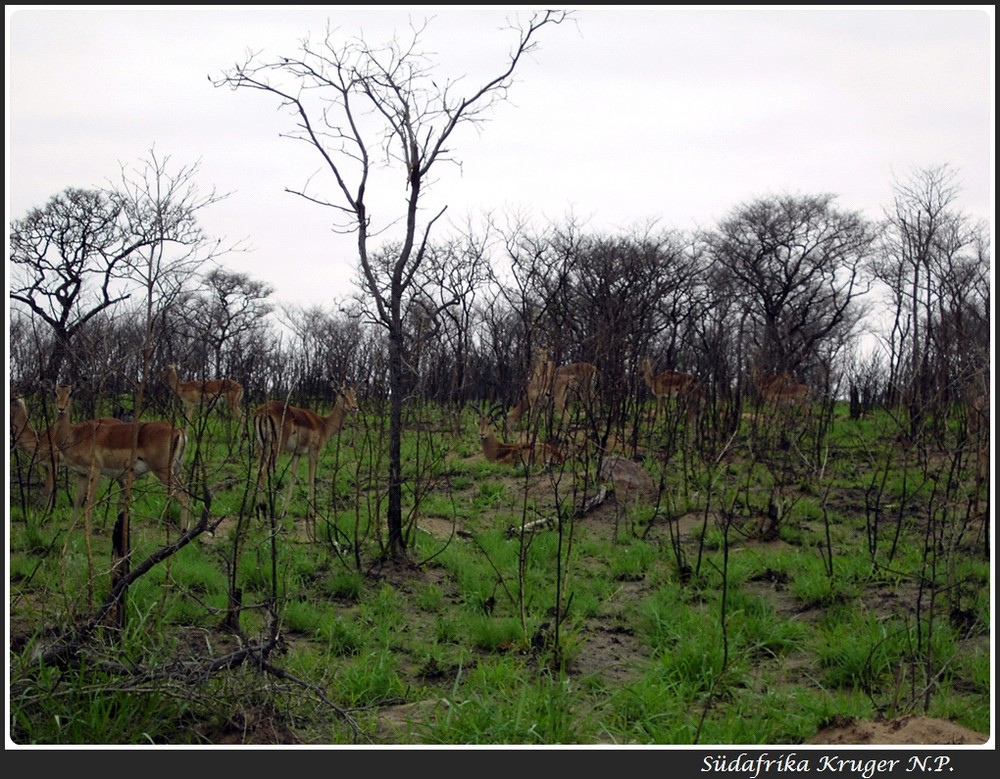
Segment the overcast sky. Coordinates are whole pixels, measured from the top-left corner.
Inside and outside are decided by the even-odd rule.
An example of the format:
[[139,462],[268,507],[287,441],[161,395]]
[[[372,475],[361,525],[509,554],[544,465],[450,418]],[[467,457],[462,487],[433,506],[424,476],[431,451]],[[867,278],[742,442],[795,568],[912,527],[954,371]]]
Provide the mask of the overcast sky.
[[[575,11],[575,23],[542,29],[537,52],[518,67],[509,103],[500,106],[480,133],[466,126],[451,141],[462,168],[441,166],[426,205],[445,206],[456,224],[469,215],[522,211],[543,225],[574,218],[598,232],[625,231],[653,220],[664,228],[711,227],[742,203],[766,194],[837,194],[839,206],[877,218],[891,201],[891,184],[913,170],[949,164],[963,189],[956,205],[972,217],[994,221],[994,6],[866,7],[592,7]],[[251,90],[229,91],[210,84],[252,49],[270,55],[296,55],[300,38],[321,36],[329,20],[340,41],[361,35],[369,44],[383,43],[414,21],[430,20],[422,46],[435,55],[442,77],[462,77],[470,90],[501,72],[515,36],[500,29],[515,13],[525,20],[532,7],[172,6],[6,6],[7,224],[69,187],[99,187],[119,179],[121,165],[135,165],[154,151],[177,167],[199,164],[198,188],[232,194],[200,215],[203,229],[228,245],[241,240],[254,251],[228,256],[225,265],[274,285],[276,303],[328,306],[352,291],[356,252],[354,241],[330,233],[331,212],[284,191],[301,188],[322,165],[316,152],[278,135],[292,126],[273,96]],[[402,215],[403,181],[377,201],[380,214]],[[318,193],[336,194],[321,174],[310,183]]]

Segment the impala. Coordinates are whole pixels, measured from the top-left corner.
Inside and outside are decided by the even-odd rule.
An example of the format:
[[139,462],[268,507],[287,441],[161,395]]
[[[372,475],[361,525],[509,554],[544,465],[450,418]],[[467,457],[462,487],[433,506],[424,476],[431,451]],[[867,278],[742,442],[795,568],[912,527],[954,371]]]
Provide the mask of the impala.
[[658,419],[667,400],[692,399],[697,391],[697,380],[695,376],[682,372],[667,370],[658,373],[654,373],[651,360],[645,357],[641,364],[642,373],[646,384],[654,396],[656,403],[656,415]]
[[33,462],[38,462],[44,472],[44,478],[47,510],[53,508],[56,500],[56,475],[60,459],[57,447],[52,446],[51,437],[48,430],[39,435],[29,424],[27,406],[21,396],[12,396],[10,402],[10,427],[13,447],[26,453]]
[[[96,497],[96,488],[101,476],[107,476],[124,486],[128,472],[133,472],[136,478],[151,472],[167,489],[168,504],[172,497],[178,501],[180,509],[179,522],[182,529],[187,527],[188,497],[180,479],[187,439],[183,429],[164,422],[123,423],[116,420],[98,419],[75,423],[71,421],[71,385],[61,384],[55,387],[57,419],[52,428],[52,439],[58,448],[63,466],[77,474],[77,488],[74,503],[72,526],[77,522],[82,506],[85,519],[85,534],[88,566],[92,567],[90,544],[91,516]],[[120,509],[124,510],[125,492],[123,488]]]
[[594,364],[587,362],[577,362],[564,365],[555,369],[552,389],[554,408],[561,417],[566,411],[571,394],[587,401],[592,399],[596,383],[597,369]]
[[554,366],[549,357],[547,348],[540,348],[536,353],[530,377],[524,394],[518,404],[511,409],[506,418],[504,426],[505,430],[519,421],[525,412],[536,411],[541,406],[547,403],[552,394],[555,371]]
[[564,461],[564,457],[560,449],[552,444],[540,442],[528,443],[503,443],[497,438],[494,417],[482,415],[479,420],[479,436],[483,454],[488,461],[504,464],[530,466],[537,463],[544,466],[557,465]]
[[299,462],[302,454],[308,457],[308,481],[309,511],[311,516],[315,506],[315,481],[319,456],[333,435],[341,430],[349,413],[356,413],[359,409],[354,388],[331,385],[336,389],[337,397],[333,410],[325,417],[307,409],[296,407],[280,401],[271,401],[257,408],[253,413],[253,425],[258,443],[260,456],[257,480],[259,486],[264,484],[266,478],[276,470],[278,454],[282,452],[291,452],[290,471],[284,499],[284,511],[288,507],[297,476]]
[[550,404],[561,420],[565,417],[568,405],[572,397],[579,397],[587,400],[591,399],[596,379],[597,367],[590,362],[578,362],[555,367],[549,358],[548,350],[543,348],[538,350],[525,394],[517,405],[511,409],[505,420],[504,429],[516,423],[526,411],[534,412],[544,405],[547,409]]
[[755,375],[755,382],[759,395],[764,402],[776,405],[799,405],[806,402],[810,394],[809,386],[799,382],[789,373],[785,372],[766,376]]
[[186,416],[190,420],[196,407],[210,408],[220,399],[224,400],[233,416],[242,421],[243,414],[241,404],[244,392],[242,385],[234,379],[181,381],[178,376],[176,363],[169,363],[160,374],[165,379],[170,387],[185,405]]
[[187,440],[185,431],[166,422],[125,423],[113,418],[102,418],[75,423],[71,419],[71,385],[61,384],[55,387],[57,420],[50,430],[64,466],[78,475],[74,512],[78,511],[86,497],[88,509],[93,499],[96,485],[102,475],[123,483],[130,470],[137,478],[151,472],[168,490],[168,498],[175,497],[180,505],[180,525],[186,526],[188,508],[187,493],[179,482]]
[[[56,477],[58,470],[62,465],[62,459],[58,446],[54,444],[55,425],[51,426],[40,434],[30,425],[27,408],[22,396],[13,392],[10,404],[10,423],[13,446],[29,455],[33,462],[38,462],[44,471],[44,479],[46,499],[45,505],[47,510],[54,508],[56,503]],[[112,417],[104,417],[100,421],[107,424],[120,424],[120,420]]]

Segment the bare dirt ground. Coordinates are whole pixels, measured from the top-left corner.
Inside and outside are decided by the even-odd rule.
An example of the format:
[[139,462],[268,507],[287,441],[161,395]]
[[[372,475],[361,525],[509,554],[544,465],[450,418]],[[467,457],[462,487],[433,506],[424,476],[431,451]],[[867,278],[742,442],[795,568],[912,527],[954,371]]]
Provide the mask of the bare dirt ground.
[[975,732],[949,721],[925,717],[902,717],[884,721],[866,721],[846,718],[830,723],[805,743],[810,744],[922,745],[984,745],[990,740],[987,735]]
[[[924,717],[903,717],[890,720],[872,721],[841,718],[823,728],[814,736],[806,741],[805,745],[872,745],[895,746],[922,745],[985,745],[989,740],[988,736],[968,729],[947,720]],[[384,709],[381,715],[380,734],[389,744],[396,738],[405,738],[409,729],[442,712],[447,705],[444,701],[431,700]]]

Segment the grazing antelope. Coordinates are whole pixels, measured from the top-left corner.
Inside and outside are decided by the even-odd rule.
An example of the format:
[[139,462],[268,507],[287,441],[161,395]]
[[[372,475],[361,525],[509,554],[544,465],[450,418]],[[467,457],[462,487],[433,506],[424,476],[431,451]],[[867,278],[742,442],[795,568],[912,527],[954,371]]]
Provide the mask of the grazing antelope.
[[244,392],[242,385],[233,379],[179,381],[176,364],[170,362],[161,373],[161,377],[165,379],[170,387],[185,405],[186,416],[190,420],[196,407],[211,408],[219,399],[223,399],[232,415],[238,420],[242,421],[243,415],[241,404]]
[[560,449],[552,444],[542,442],[526,443],[507,443],[499,441],[496,434],[494,418],[484,415],[479,418],[479,436],[483,454],[488,461],[504,464],[530,466],[536,464],[547,466],[561,464],[565,458]]
[[137,478],[151,472],[167,489],[167,497],[176,499],[180,508],[179,523],[182,528],[187,528],[188,495],[180,480],[187,440],[185,430],[165,422],[124,423],[117,420],[98,419],[75,423],[71,419],[71,385],[61,384],[55,387],[57,419],[52,429],[52,439],[58,448],[63,466],[77,474],[77,484],[72,523],[74,527],[82,508],[85,519],[85,534],[88,565],[92,571],[90,543],[92,509],[96,500],[96,489],[101,476],[108,476],[123,486],[121,511],[125,508],[124,481],[131,470]]
[[[654,374],[652,363],[649,358],[644,358],[640,366],[646,384],[654,396],[656,404],[655,410],[656,420],[660,418],[667,400],[691,400],[696,398],[698,381],[693,375],[682,372],[667,370]],[[694,403],[688,409],[694,411]]]
[[[30,424],[26,405],[22,396],[12,392],[10,403],[10,423],[13,446],[27,454],[33,461],[38,463],[44,471],[45,499],[46,511],[55,507],[57,497],[56,478],[59,469],[62,465],[62,458],[58,446],[54,443],[55,424],[38,434]],[[111,417],[104,417],[99,420],[107,424],[119,424],[121,420]]]
[[268,475],[275,473],[279,452],[290,452],[292,456],[289,467],[289,476],[284,499],[284,512],[288,507],[297,477],[299,460],[303,454],[308,457],[308,482],[309,512],[311,517],[315,508],[315,480],[319,456],[332,436],[341,430],[349,413],[356,413],[359,409],[354,388],[341,387],[331,384],[336,389],[337,397],[333,410],[325,417],[307,409],[296,407],[280,401],[271,401],[257,408],[253,413],[253,423],[260,454],[257,480],[259,485],[265,484]]

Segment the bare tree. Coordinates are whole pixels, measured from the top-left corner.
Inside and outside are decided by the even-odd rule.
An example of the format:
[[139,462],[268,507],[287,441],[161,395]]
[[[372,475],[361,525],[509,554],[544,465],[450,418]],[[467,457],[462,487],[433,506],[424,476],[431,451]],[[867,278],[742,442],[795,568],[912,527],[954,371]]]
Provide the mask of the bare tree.
[[[248,274],[230,271],[223,268],[213,268],[203,275],[201,288],[183,301],[183,309],[179,314],[182,320],[181,330],[188,338],[180,358],[187,374],[201,379],[220,378],[225,374],[239,373],[239,359],[233,352],[252,343],[260,337],[267,324],[266,319],[273,309],[267,299],[274,293],[271,284],[251,278]],[[229,365],[223,360],[228,348],[229,353]]]
[[468,363],[472,348],[472,328],[475,316],[477,295],[489,281],[488,232],[484,237],[476,236],[469,225],[462,236],[450,239],[443,244],[430,246],[425,263],[415,280],[426,299],[424,310],[438,313],[437,337],[430,346],[430,361],[435,375],[430,378],[429,385],[438,399],[459,409],[468,399]]
[[[463,97],[457,94],[459,83],[448,80],[441,87],[433,80],[428,57],[417,48],[424,27],[412,28],[409,42],[394,40],[379,49],[358,38],[342,45],[335,42],[331,28],[317,48],[306,38],[296,56],[263,60],[253,53],[214,82],[216,86],[263,91],[279,99],[295,118],[295,127],[286,137],[315,146],[332,178],[336,195],[333,199],[295,190],[288,191],[339,213],[341,229],[356,232],[363,287],[369,296],[374,318],[386,329],[389,349],[390,405],[388,524],[389,554],[404,558],[406,543],[402,533],[402,474],[400,454],[405,344],[403,299],[425,255],[430,232],[444,210],[426,217],[418,209],[436,163],[455,160],[448,144],[458,126],[482,124],[491,110],[507,98],[514,72],[524,56],[535,50],[539,29],[568,19],[566,12],[546,11],[533,15],[525,26],[514,26],[517,39],[503,71]],[[394,260],[381,267],[373,263],[368,241],[373,238],[367,186],[376,169],[383,163],[401,174],[406,184],[404,235],[394,252]]]
[[[73,338],[91,319],[129,297],[139,285],[147,289],[151,281],[149,262],[162,263],[165,258],[152,256],[168,247],[180,248],[186,257],[204,246],[207,240],[195,221],[198,211],[217,200],[215,193],[199,197],[192,181],[198,166],[168,175],[163,162],[152,155],[144,164],[145,172],[135,181],[123,172],[121,183],[102,190],[69,189],[51,198],[44,207],[31,209],[25,217],[12,223],[10,258],[14,268],[10,285],[10,297],[48,325],[53,335],[52,350],[42,371],[42,378],[55,382],[73,351]],[[157,272],[157,284],[163,281],[167,274]],[[172,253],[166,261],[174,263],[178,256]]]
[[282,320],[298,340],[292,347],[292,366],[286,375],[270,376],[268,386],[277,397],[296,397],[295,393],[301,393],[303,399],[321,398],[325,403],[331,399],[331,381],[338,386],[357,383],[358,375],[356,353],[363,338],[359,318],[346,311],[330,312],[319,306],[302,307],[286,306],[282,310]]
[[13,265],[10,294],[11,300],[24,305],[51,328],[54,338],[51,351],[41,377],[55,383],[71,350],[73,337],[91,319],[101,312],[128,298],[130,290],[117,283],[128,277],[128,257],[136,247],[121,231],[119,220],[120,208],[104,191],[70,188],[51,198],[44,207],[31,209],[25,217],[11,223],[10,258]]
[[959,191],[955,171],[947,165],[912,171],[907,178],[894,182],[894,203],[886,215],[881,250],[872,260],[869,268],[886,289],[893,318],[886,339],[889,352],[890,386],[909,411],[911,436],[916,434],[930,407],[954,398],[961,382],[983,367],[989,340],[989,246],[984,227],[975,225],[953,207]]
[[752,342],[752,361],[766,374],[791,373],[808,384],[824,380],[825,367],[861,318],[860,296],[868,290],[861,272],[875,237],[871,225],[859,214],[836,209],[833,195],[764,197],[737,208],[706,240],[712,259],[723,269],[727,293],[739,295],[746,318],[745,336]]
[[[530,378],[538,348],[548,346],[546,322],[549,316],[550,296],[547,291],[554,285],[551,278],[555,273],[554,260],[550,253],[550,237],[533,229],[523,214],[515,214],[509,227],[500,228],[507,268],[490,267],[496,297],[481,311],[489,334],[486,340],[491,346],[496,369],[493,384],[503,389],[500,397],[490,397],[508,404],[519,399]],[[510,354],[516,355],[516,363],[511,366]]]

